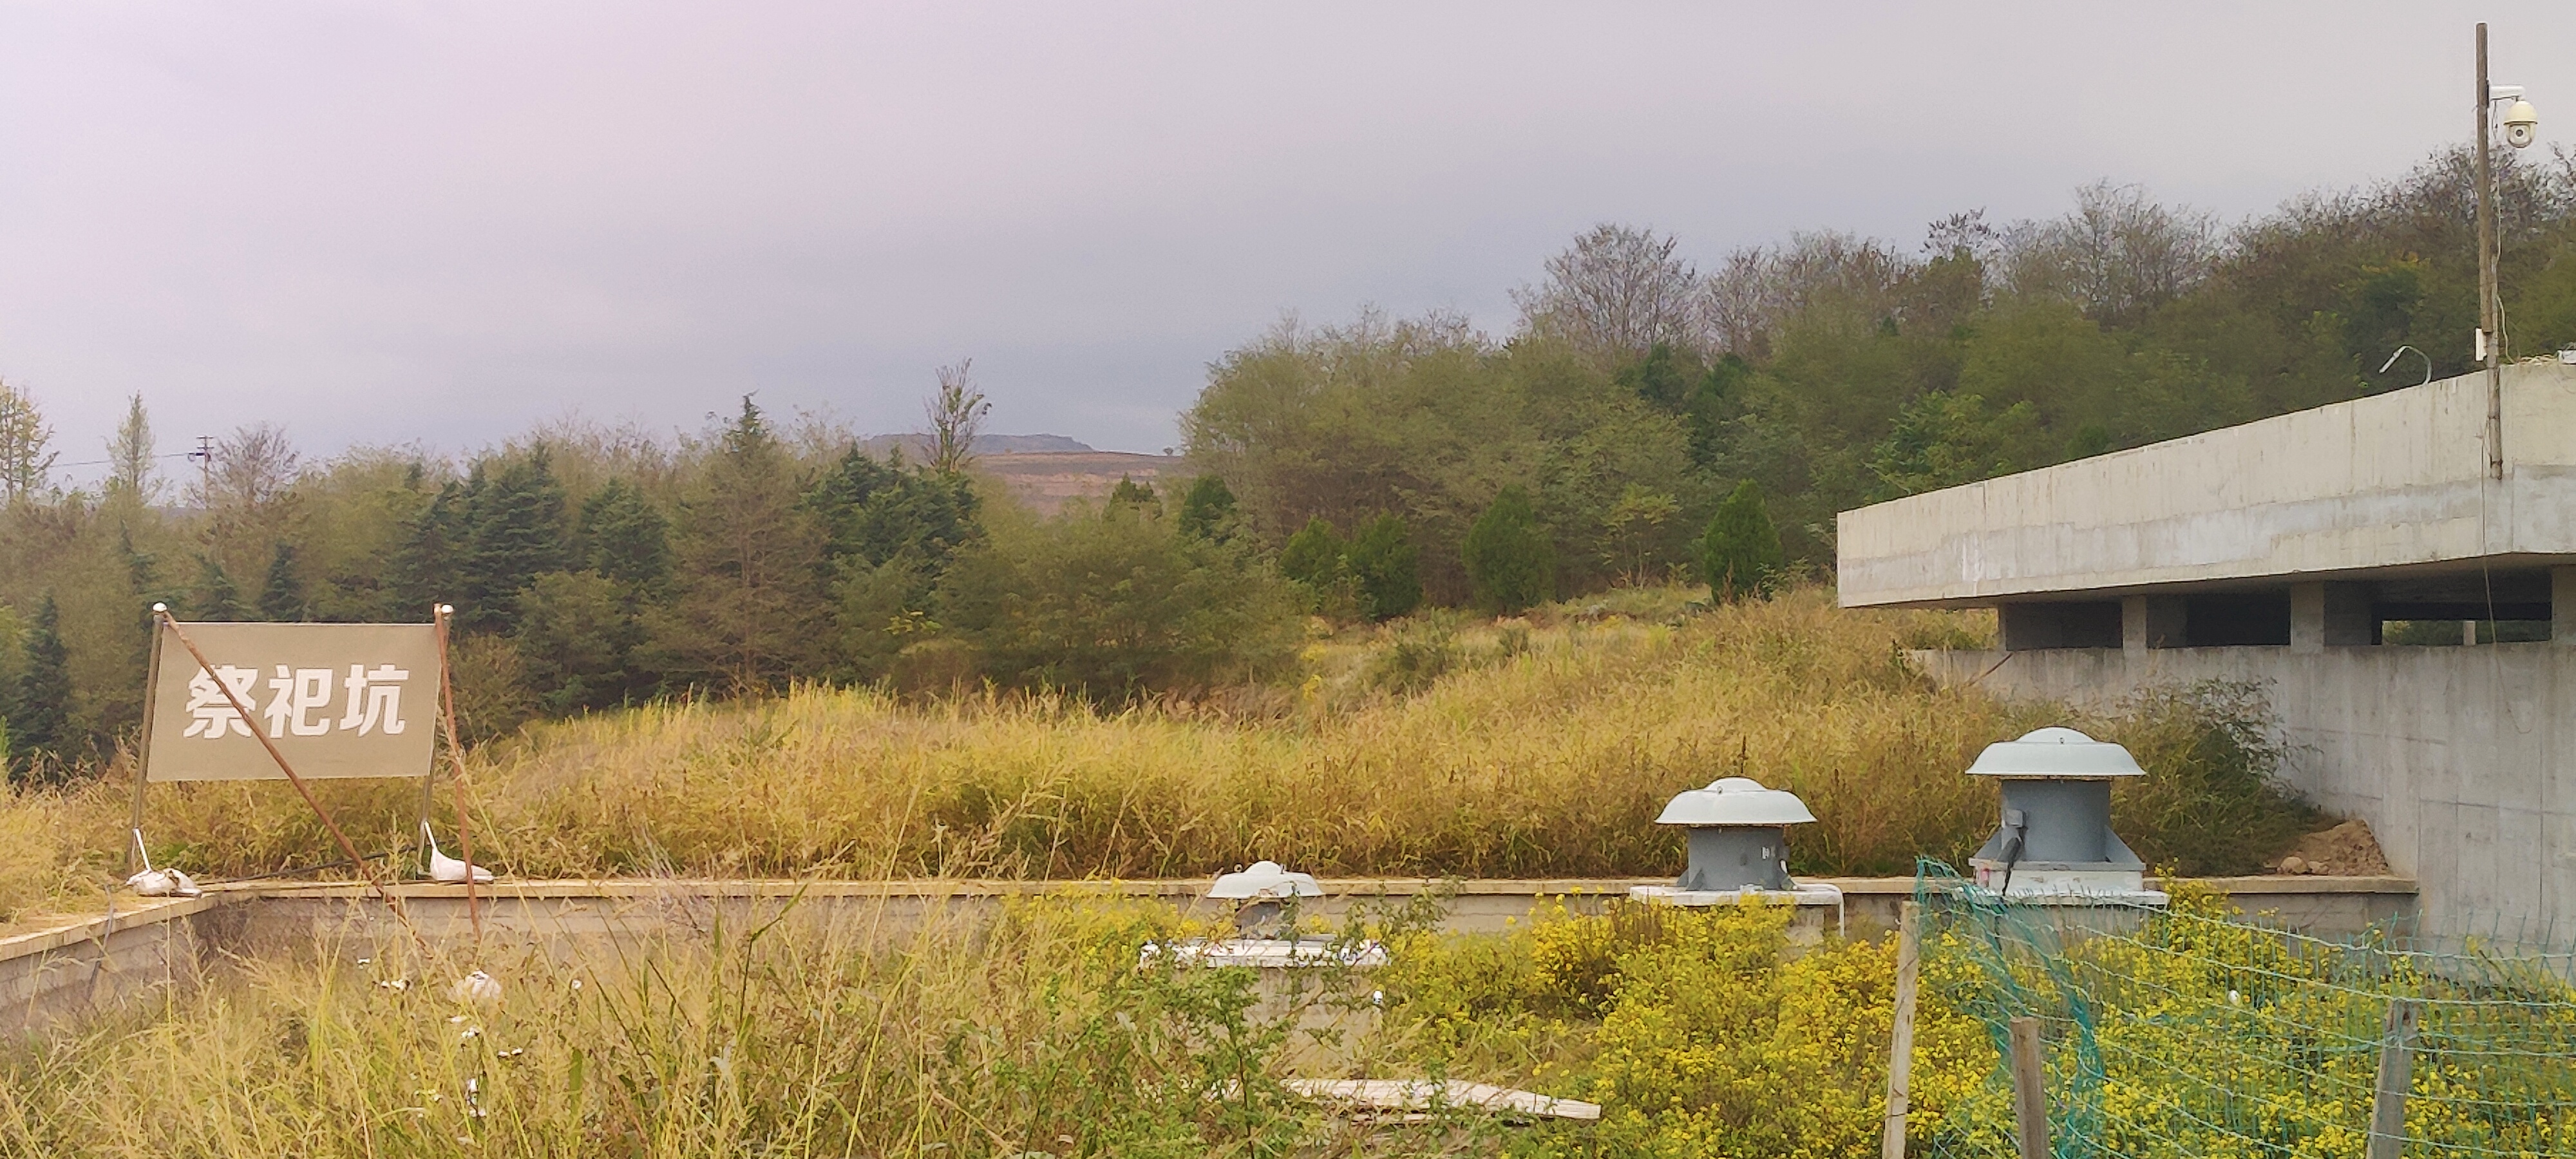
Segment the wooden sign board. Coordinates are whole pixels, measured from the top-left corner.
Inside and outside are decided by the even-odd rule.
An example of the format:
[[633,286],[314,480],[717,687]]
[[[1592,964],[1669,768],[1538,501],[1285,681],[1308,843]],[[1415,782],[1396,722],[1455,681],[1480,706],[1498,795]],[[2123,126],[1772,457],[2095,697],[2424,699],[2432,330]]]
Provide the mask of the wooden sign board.
[[[145,781],[284,779],[284,774],[254,736],[254,728],[267,737],[303,778],[420,777],[430,773],[441,686],[440,648],[433,624],[193,623],[182,627],[214,669],[206,672],[166,623],[156,627],[144,742]],[[252,713],[247,720],[225,698],[219,678]]]

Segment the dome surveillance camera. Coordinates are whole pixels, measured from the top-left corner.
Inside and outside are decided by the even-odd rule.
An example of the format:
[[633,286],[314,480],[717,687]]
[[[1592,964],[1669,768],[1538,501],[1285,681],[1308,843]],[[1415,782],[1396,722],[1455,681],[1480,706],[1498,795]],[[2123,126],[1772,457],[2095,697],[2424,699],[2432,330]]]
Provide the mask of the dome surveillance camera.
[[2527,101],[2517,99],[2506,109],[2503,121],[2506,141],[2515,149],[2528,148],[2536,138],[2537,119],[2535,110]]

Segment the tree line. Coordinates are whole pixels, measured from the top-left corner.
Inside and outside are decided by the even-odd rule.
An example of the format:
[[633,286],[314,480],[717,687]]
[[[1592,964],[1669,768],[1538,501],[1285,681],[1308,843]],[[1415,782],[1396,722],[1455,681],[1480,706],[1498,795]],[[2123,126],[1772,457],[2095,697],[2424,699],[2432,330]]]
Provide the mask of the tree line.
[[[1750,480],[1779,524],[1788,566],[1821,576],[1832,567],[1835,513],[1865,504],[2468,372],[2477,303],[2470,154],[2439,153],[2398,178],[2349,192],[2309,194],[2233,226],[2126,185],[2089,185],[2058,218],[2002,223],[1973,210],[1935,220],[1913,246],[1823,231],[1733,252],[1706,270],[1686,258],[1677,237],[1608,224],[1581,235],[1516,296],[1521,316],[1509,335],[1486,335],[1453,314],[1394,319],[1371,311],[1335,327],[1287,323],[1222,359],[1184,422],[1190,453],[1236,487],[1259,534],[1281,541],[1317,518],[1346,530],[1391,513],[1422,531],[1422,573],[1435,601],[1465,599],[1468,528],[1504,487],[1520,486],[1558,550],[1554,581],[1564,592],[1688,569],[1718,506]],[[2576,173],[2566,155],[2540,161],[2501,151],[2499,237],[2508,356],[2547,355],[2576,339]]]
[[[1616,585],[1698,580],[1730,599],[1830,569],[1837,510],[2464,372],[2475,303],[2467,156],[2444,153],[2377,187],[2304,197],[2234,227],[2119,185],[2088,186],[2060,218],[1998,224],[1973,211],[1935,221],[1915,248],[1827,232],[1736,252],[1704,271],[1653,230],[1604,224],[1547,261],[1510,334],[1495,338],[1450,315],[1280,325],[1220,357],[1181,425],[1197,477],[1166,495],[1133,480],[1060,514],[1021,511],[977,483],[969,447],[986,407],[962,364],[940,373],[923,461],[868,455],[850,433],[805,417],[783,424],[749,398],[693,436],[557,424],[456,462],[413,448],[361,448],[311,463],[275,425],[239,428],[191,470],[164,471],[140,396],[109,443],[109,477],[96,488],[63,488],[51,431],[29,392],[0,383],[0,724],[17,778],[47,779],[109,762],[136,732],[152,602],[194,619],[420,621],[434,601],[458,606],[456,667],[470,729],[491,736],[525,721],[674,696],[758,694],[799,680],[1068,689],[1106,701],[1264,681],[1289,670],[1312,617],[1361,624],[1448,606],[1507,612]],[[2503,159],[2502,273],[2513,354],[2576,341],[2576,169]]]

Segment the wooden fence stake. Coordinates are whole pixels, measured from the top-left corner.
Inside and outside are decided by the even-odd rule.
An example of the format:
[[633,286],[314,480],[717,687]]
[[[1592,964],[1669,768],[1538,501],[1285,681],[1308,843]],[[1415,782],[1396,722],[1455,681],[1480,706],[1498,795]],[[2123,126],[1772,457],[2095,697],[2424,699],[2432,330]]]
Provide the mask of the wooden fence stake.
[[2045,1072],[2040,1019],[2025,1016],[2011,1019],[2010,1026],[2011,1068],[2014,1090],[2020,1159],[2051,1159],[2051,1145],[2045,1089]]
[[1882,1139],[1882,1159],[1904,1159],[1906,1148],[1906,1121],[1910,1106],[1910,1070],[1919,965],[1920,925],[1920,903],[1910,900],[1903,903],[1901,911],[1894,1011],[1887,1083],[1886,1110]]
[[2399,1159],[2403,1147],[2405,1105],[2411,1083],[2411,1044],[2419,1019],[2419,1004],[2412,1000],[2400,999],[2391,1002],[2386,1015],[2374,1094],[2372,1125],[2367,1145],[2367,1159]]

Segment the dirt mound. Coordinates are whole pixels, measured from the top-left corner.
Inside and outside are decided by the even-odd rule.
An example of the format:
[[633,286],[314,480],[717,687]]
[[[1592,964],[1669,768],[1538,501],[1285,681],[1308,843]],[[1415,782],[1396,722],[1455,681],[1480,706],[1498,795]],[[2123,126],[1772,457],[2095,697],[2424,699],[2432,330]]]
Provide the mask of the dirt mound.
[[2276,872],[2288,874],[2315,874],[2345,876],[2384,876],[2391,873],[2391,869],[2367,823],[2355,818],[2325,830],[2307,834],[2274,867]]

